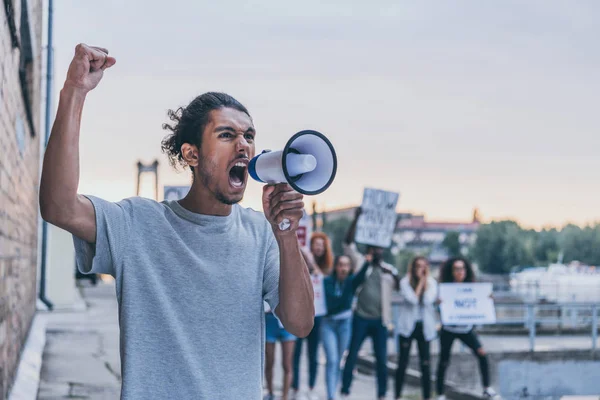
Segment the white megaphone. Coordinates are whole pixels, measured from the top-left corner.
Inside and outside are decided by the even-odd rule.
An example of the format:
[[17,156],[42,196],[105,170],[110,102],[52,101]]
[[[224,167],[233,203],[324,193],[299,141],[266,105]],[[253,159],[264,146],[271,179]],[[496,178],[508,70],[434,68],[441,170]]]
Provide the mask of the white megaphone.
[[[319,132],[311,130],[305,130],[295,134],[286,144],[283,150],[275,151],[264,151],[252,159],[248,166],[248,173],[254,180],[265,183],[287,183],[297,192],[307,195],[315,195],[323,192],[330,186],[335,177],[337,169],[337,159],[335,151],[329,140]],[[281,230],[287,230],[290,225],[288,220],[284,220],[279,226]]]

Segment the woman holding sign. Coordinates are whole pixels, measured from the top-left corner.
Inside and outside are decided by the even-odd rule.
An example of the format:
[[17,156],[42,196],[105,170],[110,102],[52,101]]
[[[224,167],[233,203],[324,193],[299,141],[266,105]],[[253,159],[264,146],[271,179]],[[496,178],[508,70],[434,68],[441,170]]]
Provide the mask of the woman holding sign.
[[408,364],[412,340],[416,340],[419,353],[421,372],[421,383],[423,395],[423,399],[427,400],[431,399],[430,343],[436,336],[436,321],[435,306],[437,295],[437,282],[430,276],[429,263],[425,257],[417,257],[412,260],[406,276],[400,281],[400,291],[404,301],[400,305],[399,317],[396,322],[399,333],[398,339],[399,345],[398,366],[395,379],[395,399],[401,399],[402,391],[406,369]]
[[[443,325],[440,334],[440,355],[437,373],[437,386],[438,400],[445,400],[444,389],[445,372],[450,362],[451,350],[454,340],[458,339],[473,351],[479,362],[479,367],[484,391],[483,396],[486,398],[493,398],[497,396],[496,392],[490,387],[489,369],[487,357],[484,349],[480,342],[473,325]],[[475,281],[475,274],[469,261],[461,257],[456,257],[449,260],[441,267],[439,283],[470,283]]]
[[[313,392],[316,381],[318,364],[318,347],[320,339],[320,324],[322,316],[326,314],[326,310],[319,303],[324,303],[323,292],[323,278],[331,273],[333,265],[333,254],[329,238],[327,235],[321,232],[316,232],[311,235],[310,246],[310,252],[303,252],[307,265],[309,268],[315,292],[315,316],[313,329],[306,338],[308,349],[309,393],[310,400],[318,398]],[[297,338],[294,354],[292,391],[294,391],[294,398],[296,398],[300,387],[299,369],[303,343],[305,342],[305,338]]]

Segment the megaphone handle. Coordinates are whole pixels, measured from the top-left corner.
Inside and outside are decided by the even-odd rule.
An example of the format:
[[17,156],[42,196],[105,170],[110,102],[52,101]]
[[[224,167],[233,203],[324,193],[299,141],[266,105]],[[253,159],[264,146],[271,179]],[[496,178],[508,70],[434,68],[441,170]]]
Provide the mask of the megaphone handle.
[[284,219],[283,221],[279,223],[279,229],[282,231],[288,230],[289,229],[291,225],[289,219]]

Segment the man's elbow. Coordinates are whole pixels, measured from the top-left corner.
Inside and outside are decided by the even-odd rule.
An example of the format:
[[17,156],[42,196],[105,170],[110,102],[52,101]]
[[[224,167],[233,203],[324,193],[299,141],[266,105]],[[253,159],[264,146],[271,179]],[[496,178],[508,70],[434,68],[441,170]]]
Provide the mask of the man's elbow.
[[297,315],[296,317],[292,318],[287,318],[283,315],[282,322],[286,330],[293,335],[300,338],[304,338],[308,336],[311,332],[314,326],[314,322],[315,312],[314,307],[311,307],[310,313],[308,310],[301,316]]
[[40,214],[43,220],[51,224],[61,227],[72,218],[72,213],[75,207],[75,202],[70,199],[58,199],[53,197],[45,191],[41,191],[39,196]]
[[297,321],[288,323],[289,327],[290,328],[286,327],[286,330],[295,336],[299,338],[304,338],[308,336],[311,332],[314,326],[314,318],[310,318],[305,321]]
[[43,220],[51,224],[55,224],[58,218],[58,213],[55,206],[53,206],[52,201],[47,200],[41,195],[39,200],[40,206],[40,214]]

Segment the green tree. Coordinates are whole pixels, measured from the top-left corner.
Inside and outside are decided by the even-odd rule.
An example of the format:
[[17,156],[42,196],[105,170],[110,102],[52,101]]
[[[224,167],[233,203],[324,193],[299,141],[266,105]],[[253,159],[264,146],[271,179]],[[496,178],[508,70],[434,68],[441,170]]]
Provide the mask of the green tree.
[[570,223],[561,230],[558,241],[560,249],[564,252],[564,262],[577,261],[593,265],[600,265],[600,224],[590,225],[583,228]]
[[343,254],[342,244],[346,234],[351,224],[351,220],[346,218],[341,218],[332,221],[328,221],[326,225],[324,226],[323,231],[325,233],[329,236],[332,245],[332,249],[335,255],[339,255]]
[[532,249],[535,236],[525,231],[514,221],[501,221],[483,225],[477,231],[477,239],[473,251],[473,255],[483,271],[491,273],[509,273],[513,266],[526,265],[530,265],[534,263],[534,259]]
[[447,233],[442,243],[442,245],[447,251],[450,257],[456,257],[461,255],[461,251],[460,236],[459,232],[452,231]]
[[534,256],[537,264],[546,264],[558,261],[557,260],[560,249],[559,244],[559,232],[555,229],[545,229],[537,233],[534,248]]
[[412,251],[408,249],[403,249],[398,252],[395,256],[391,264],[395,265],[397,269],[399,274],[402,276],[407,273],[409,264],[411,261],[417,254]]
[[584,235],[582,229],[578,226],[573,224],[569,224],[562,229],[559,236],[559,244],[564,253],[564,257],[563,261],[567,263],[575,260],[579,260],[583,261],[583,251],[584,241],[583,237]]

